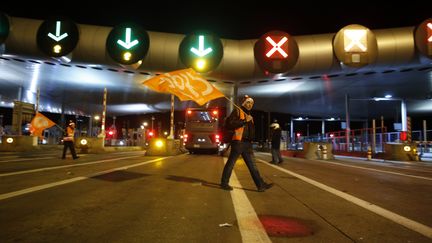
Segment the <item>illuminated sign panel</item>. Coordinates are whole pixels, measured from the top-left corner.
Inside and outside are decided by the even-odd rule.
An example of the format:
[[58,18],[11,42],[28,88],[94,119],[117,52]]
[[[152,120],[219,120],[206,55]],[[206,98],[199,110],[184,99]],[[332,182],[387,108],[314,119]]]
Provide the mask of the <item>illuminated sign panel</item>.
[[113,28],[109,34],[107,39],[106,44],[107,51],[111,58],[117,62],[123,64],[127,65],[136,63],[144,58],[147,53],[149,46],[149,40],[148,33],[138,25],[128,23],[119,25]]
[[415,43],[417,48],[420,52],[421,53],[429,58],[432,58],[432,18],[431,18],[424,21],[419,25],[417,27],[415,31]]
[[367,50],[367,31],[363,29],[356,30],[348,29],[344,31],[344,50],[347,52],[366,52]]
[[54,57],[60,57],[65,56],[72,52],[76,46],[78,42],[79,38],[79,33],[77,25],[73,22],[67,19],[61,18],[56,18],[58,19],[47,20],[42,23],[38,30],[37,35],[37,44],[40,50],[49,56]]
[[367,65],[374,62],[377,56],[377,42],[375,36],[372,31],[365,27],[360,25],[348,25],[340,30],[335,36],[333,40],[333,48],[336,56],[339,61],[343,64],[349,66],[355,67],[359,67]]
[[1,13],[0,14],[0,44],[4,42],[8,36],[10,28],[8,17],[5,14]]
[[180,58],[184,65],[192,68],[196,71],[202,73],[208,72],[214,70],[219,64],[223,56],[223,48],[221,40],[217,37],[213,35],[209,34],[190,34],[183,39],[181,43],[179,48],[179,52]]
[[280,31],[272,31],[265,34],[255,43],[254,50],[255,59],[263,71],[273,73],[282,73],[286,72],[293,67],[296,63],[298,58],[299,52],[297,44],[295,40],[288,34],[284,32]]
[[[287,55],[288,49],[288,38],[285,36],[277,36],[277,38],[275,41],[271,36],[267,36],[265,39],[265,54],[268,58],[277,59],[283,59],[288,57],[288,53]],[[279,39],[281,40],[276,40]],[[277,43],[275,42],[278,41]]]

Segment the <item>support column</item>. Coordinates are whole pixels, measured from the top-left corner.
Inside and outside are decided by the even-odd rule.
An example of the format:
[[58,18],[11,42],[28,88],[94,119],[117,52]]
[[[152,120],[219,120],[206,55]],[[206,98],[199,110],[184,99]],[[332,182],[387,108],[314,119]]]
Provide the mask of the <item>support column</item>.
[[171,94],[171,106],[170,123],[170,133],[168,137],[166,138],[170,139],[174,139],[174,96],[175,95]]
[[372,153],[375,154],[376,152],[376,122],[374,118],[372,121]]
[[345,103],[346,121],[346,151],[349,151],[350,137],[350,123],[349,106],[349,95],[347,94],[345,94]]
[[103,105],[102,119],[101,124],[102,124],[101,127],[101,134],[100,132],[99,137],[105,137],[105,129],[106,113],[106,108],[107,92],[107,88],[104,88]]
[[321,138],[320,139],[324,138],[325,136],[325,119],[322,119],[321,130]]
[[407,132],[407,113],[405,100],[401,100],[401,119],[402,127],[402,131]]
[[295,138],[294,129],[292,116],[291,115],[290,128],[290,134],[291,144],[293,144],[295,140]]

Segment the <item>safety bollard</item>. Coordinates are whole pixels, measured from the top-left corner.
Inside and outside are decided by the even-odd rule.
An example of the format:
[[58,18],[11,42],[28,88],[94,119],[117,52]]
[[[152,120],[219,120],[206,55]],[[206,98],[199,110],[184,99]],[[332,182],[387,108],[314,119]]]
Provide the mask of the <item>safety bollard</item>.
[[372,151],[370,146],[369,145],[367,152],[367,160],[372,160]]
[[417,154],[417,149],[415,148],[413,149],[414,157],[415,162],[416,161],[420,161],[420,158],[418,152]]
[[322,151],[322,157],[325,161],[326,160],[328,159],[327,154],[327,146],[324,145]]

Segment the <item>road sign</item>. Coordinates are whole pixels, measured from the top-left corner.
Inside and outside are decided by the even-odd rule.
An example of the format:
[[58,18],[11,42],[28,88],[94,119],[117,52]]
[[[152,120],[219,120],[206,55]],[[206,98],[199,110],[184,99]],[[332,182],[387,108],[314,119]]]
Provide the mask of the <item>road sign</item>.
[[145,57],[149,48],[149,37],[147,32],[141,27],[135,24],[129,23],[125,23],[117,26],[113,28],[109,34],[106,42],[106,46],[108,53],[112,59],[119,63],[128,65],[136,63],[141,60]]
[[196,34],[191,34],[186,36],[182,41],[179,48],[179,52],[181,61],[188,67],[192,68],[196,71],[202,73],[208,72],[215,69],[219,64],[223,56],[223,48],[221,40],[217,37],[210,34],[205,34],[200,33]]
[[420,23],[422,24],[418,25],[415,31],[415,41],[417,49],[424,55],[430,58],[432,58],[432,18],[430,18]]
[[7,16],[5,14],[1,13],[0,14],[0,44],[1,44],[5,41],[8,36],[10,28],[9,20]]
[[367,28],[363,26],[359,25],[348,25],[340,30],[335,36],[333,43],[333,48],[336,56],[339,61],[348,66],[359,67],[367,65],[374,62],[377,56],[377,42],[374,33]]
[[265,71],[273,73],[282,73],[286,72],[290,69],[296,64],[298,57],[299,53],[298,46],[295,40],[288,33],[281,31],[271,31],[261,36],[259,40],[255,44],[254,48],[254,52],[255,58],[261,68]]
[[57,18],[44,21],[39,28],[37,34],[37,45],[43,52],[49,56],[54,57],[58,57],[65,56],[72,52],[76,46],[78,42],[79,38],[79,33],[77,25],[73,22],[65,18]]

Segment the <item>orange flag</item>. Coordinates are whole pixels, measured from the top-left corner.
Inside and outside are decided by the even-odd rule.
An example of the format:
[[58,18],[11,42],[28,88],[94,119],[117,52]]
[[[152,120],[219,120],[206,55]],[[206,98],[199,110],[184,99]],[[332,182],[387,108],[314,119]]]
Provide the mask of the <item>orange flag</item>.
[[49,128],[57,124],[55,123],[48,118],[46,117],[42,114],[38,112],[37,112],[35,116],[31,122],[31,126],[30,131],[32,134],[32,135],[40,137],[42,140],[43,138],[42,133],[44,129]]
[[147,80],[142,83],[154,91],[173,94],[178,97],[181,101],[190,100],[194,101],[200,105],[203,105],[209,101],[220,97],[224,97],[224,94],[218,90],[203,77],[197,73],[191,68],[187,69],[179,70],[168,73],[163,74]]

